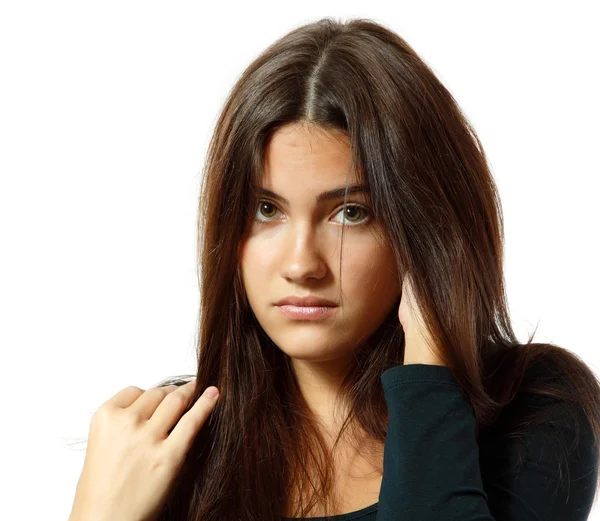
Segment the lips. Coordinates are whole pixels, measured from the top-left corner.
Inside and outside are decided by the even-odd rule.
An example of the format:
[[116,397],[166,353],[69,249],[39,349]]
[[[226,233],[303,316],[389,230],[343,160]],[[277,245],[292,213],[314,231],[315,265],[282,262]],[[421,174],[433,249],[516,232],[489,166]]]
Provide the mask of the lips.
[[324,298],[315,296],[298,297],[296,296],[289,296],[282,299],[275,304],[279,306],[288,305],[300,307],[335,307],[338,305],[333,302]]
[[276,307],[288,318],[297,321],[317,321],[326,319],[333,316],[337,311],[337,306],[320,306],[316,307],[310,306],[297,306],[284,304]]

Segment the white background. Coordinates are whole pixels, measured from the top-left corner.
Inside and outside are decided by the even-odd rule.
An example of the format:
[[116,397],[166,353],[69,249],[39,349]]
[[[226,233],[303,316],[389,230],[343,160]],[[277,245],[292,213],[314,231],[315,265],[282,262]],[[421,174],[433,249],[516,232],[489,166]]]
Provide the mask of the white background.
[[387,2],[342,2],[265,3],[117,1],[16,1],[0,3],[0,354],[5,390],[2,394],[2,519],[67,520],[86,447],[76,442],[87,437],[90,417],[99,404],[127,385],[148,388],[167,376],[195,372],[194,343],[199,299],[196,276],[196,210],[201,171],[209,139],[225,96],[245,67],[269,44],[296,26],[325,16],[370,18],[397,31],[433,69],[457,99],[482,140],[501,194],[506,223],[506,282],[515,331],[523,342],[537,325],[536,341],[552,341],[580,355],[598,374],[599,356],[598,193],[599,94],[598,55],[600,40],[593,2],[426,2]]

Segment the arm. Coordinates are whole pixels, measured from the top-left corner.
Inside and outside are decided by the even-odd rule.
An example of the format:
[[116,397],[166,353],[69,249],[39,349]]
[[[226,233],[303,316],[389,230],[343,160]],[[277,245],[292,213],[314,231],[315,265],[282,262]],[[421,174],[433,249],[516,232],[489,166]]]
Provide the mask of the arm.
[[[551,476],[557,472],[558,462],[556,452],[542,442],[550,437],[542,437],[545,426],[537,426],[528,433],[525,443],[537,447],[537,453],[521,451],[523,442],[514,441],[504,445],[496,443],[485,447],[486,464],[480,469],[480,449],[475,437],[475,419],[472,408],[447,367],[421,364],[392,367],[380,376],[388,405],[389,422],[384,454],[384,469],[377,521],[523,521],[583,521],[587,519],[595,490],[597,462],[590,437],[583,436],[580,449],[586,454],[583,459],[590,467],[581,467],[578,459],[569,459],[571,480],[553,496],[554,489],[550,488]],[[510,472],[515,461],[524,458],[523,469]]]

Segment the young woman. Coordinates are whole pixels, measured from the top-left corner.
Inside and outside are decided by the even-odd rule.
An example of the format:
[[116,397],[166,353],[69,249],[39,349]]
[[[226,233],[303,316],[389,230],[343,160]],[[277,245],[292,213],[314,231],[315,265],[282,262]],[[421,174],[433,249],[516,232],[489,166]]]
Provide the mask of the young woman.
[[[170,379],[147,391],[128,386],[100,407],[92,420],[86,457],[70,519],[139,521],[323,519],[327,516],[336,521],[445,520],[586,520],[597,494],[600,385],[591,369],[576,355],[556,345],[517,341],[510,322],[503,278],[503,230],[501,204],[480,141],[448,91],[404,39],[370,20],[356,19],[344,23],[328,18],[294,29],[263,52],[243,73],[224,105],[209,149],[199,210],[199,261],[201,269],[201,303],[196,382],[184,385],[185,377]],[[208,388],[219,392],[216,398],[202,393]]]

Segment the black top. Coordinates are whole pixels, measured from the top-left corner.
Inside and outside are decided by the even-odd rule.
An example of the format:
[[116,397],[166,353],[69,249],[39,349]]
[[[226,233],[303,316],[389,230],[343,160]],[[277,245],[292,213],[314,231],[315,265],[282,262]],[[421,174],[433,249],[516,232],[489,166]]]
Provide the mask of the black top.
[[[475,419],[472,407],[447,367],[421,364],[394,366],[382,373],[381,378],[388,409],[388,429],[384,449],[382,484],[378,503],[356,511],[328,517],[287,518],[283,520],[347,521],[584,521],[588,519],[597,483],[598,459],[591,429],[583,415],[580,425],[580,440],[575,453],[568,455],[566,471],[559,477],[559,455],[573,439],[575,427],[572,422],[551,421],[528,428],[524,438],[495,438],[481,432],[478,445],[475,435]],[[528,394],[526,408],[539,406],[545,399],[539,395]]]

